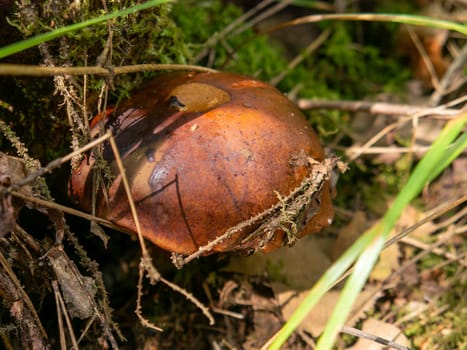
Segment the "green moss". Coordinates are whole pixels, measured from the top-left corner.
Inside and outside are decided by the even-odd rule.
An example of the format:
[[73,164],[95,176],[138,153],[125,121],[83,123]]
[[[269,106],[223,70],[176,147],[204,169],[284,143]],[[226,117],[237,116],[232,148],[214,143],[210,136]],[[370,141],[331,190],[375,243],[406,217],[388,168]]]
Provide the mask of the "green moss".
[[[431,343],[430,348],[445,349],[466,349],[467,345],[467,324],[465,320],[467,316],[467,293],[466,295],[467,285],[466,280],[465,276],[458,276],[454,283],[441,298],[431,305],[429,309],[418,318],[405,325],[404,333],[411,338],[415,347],[421,347]],[[439,312],[444,308],[448,310],[444,312]]]
[[[257,36],[251,28],[238,35],[230,36],[224,40],[225,45],[216,43],[212,48],[214,57],[213,66],[218,69],[255,76],[259,79],[267,81],[282,71],[287,65],[281,48],[274,45],[264,36]],[[220,35],[221,31],[242,14],[241,9],[231,4],[226,5],[217,0],[200,2],[190,0],[174,6],[174,20],[182,31],[186,41],[195,53],[201,51],[208,40]],[[207,64],[208,59],[201,63]]]
[[392,56],[385,56],[384,51],[390,49],[391,44],[387,47],[377,47],[368,43],[360,44],[356,38],[355,28],[348,23],[336,23],[332,27],[333,32],[330,37],[319,51],[319,55],[315,59],[313,67],[319,74],[318,79],[325,82],[329,89],[338,93],[344,99],[358,99],[362,97],[383,91],[400,91],[403,83],[408,79],[408,71]]
[[184,0],[186,1],[174,3],[172,15],[175,22],[182,31],[185,39],[192,48],[199,49],[201,45],[214,35],[220,32],[242,13],[241,9],[231,3],[225,4],[218,0],[212,0],[199,2],[195,0]]
[[[163,5],[153,8],[74,32],[64,37],[45,44],[47,54],[37,48],[33,48],[18,56],[13,56],[8,59],[33,64],[41,64],[50,57],[56,66],[93,66],[97,65],[118,66],[145,63],[186,63],[190,52],[182,39],[181,33],[171,19],[171,5]],[[7,78],[2,81],[2,100],[14,107],[13,112],[2,113],[2,117],[14,128],[31,151],[32,155],[42,161],[47,162],[69,151],[70,136],[67,113],[60,93],[55,93],[56,89],[53,78]],[[19,32],[26,37],[102,15],[103,11],[101,2],[87,2],[75,3],[47,1],[23,5],[15,14],[11,14],[11,33]],[[102,77],[88,75],[86,93],[82,89],[84,82],[84,77],[74,77],[72,86],[80,100],[85,94],[90,118],[97,112],[97,100],[103,81]],[[114,103],[129,96],[129,91],[140,85],[143,80],[155,74],[155,72],[116,76],[113,81],[114,90],[109,95],[109,104]],[[134,5],[137,1],[114,1],[109,4],[108,12]],[[111,56],[102,55],[105,50],[109,36],[109,27],[112,33]],[[35,141],[38,135],[46,136],[47,143]],[[75,107],[78,112],[82,114],[82,109],[78,102]]]

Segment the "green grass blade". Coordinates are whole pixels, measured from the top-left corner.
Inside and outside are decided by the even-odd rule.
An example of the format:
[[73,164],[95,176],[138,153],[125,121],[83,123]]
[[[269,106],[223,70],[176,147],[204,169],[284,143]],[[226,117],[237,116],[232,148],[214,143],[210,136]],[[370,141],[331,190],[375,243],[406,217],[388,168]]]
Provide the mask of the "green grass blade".
[[[452,21],[444,20],[437,19],[429,17],[416,15],[401,15],[385,14],[381,14],[381,18],[384,19],[385,16],[388,17],[388,21],[397,23],[414,25],[419,26],[426,26],[428,27],[444,29],[456,31],[465,35],[467,35],[467,25],[458,23]],[[379,14],[376,15],[379,16]]]
[[375,232],[368,232],[363,235],[336,261],[324,274],[308,293],[301,305],[297,308],[283,327],[277,334],[269,349],[276,350],[280,349],[287,339],[303,320],[323,295],[331,288],[334,283],[353,263],[361,253],[371,242],[375,237]]
[[439,175],[442,171],[444,169],[451,163],[463,152],[467,149],[467,133],[464,132],[453,144],[449,146],[449,148],[445,150],[444,156],[442,157],[443,161],[440,166],[440,168],[433,172],[429,179],[430,182]]
[[[331,348],[337,334],[340,330],[350,312],[353,303],[364,284],[391,230],[407,204],[419,194],[434,172],[443,167],[440,171],[449,165],[445,160],[446,150],[449,145],[461,132],[467,121],[467,112],[448,123],[425,156],[419,163],[410,177],[407,183],[383,218],[383,220],[368,230],[332,265],[309,292],[304,300],[277,334],[270,346],[269,349],[276,350],[280,349],[290,335],[298,326],[321,298],[360,255],[354,268],[354,272],[348,280],[336,307],[318,343],[318,350],[331,349]],[[456,151],[462,152],[461,148],[465,141],[456,142]],[[462,136],[459,140],[465,140]]]
[[372,229],[372,233],[376,236],[370,244],[362,253],[356,263],[353,271],[347,282],[328,322],[324,332],[317,345],[317,349],[331,349],[334,343],[336,337],[346,320],[351,311],[354,302],[357,298],[366,281],[368,276],[377,260],[385,242],[384,237],[391,231],[381,227],[383,225],[378,225]]
[[118,17],[127,15],[165,3],[169,2],[171,0],[150,0],[150,1],[108,14],[64,27],[42,34],[0,48],[0,59],[25,50],[43,43],[57,38],[70,32],[78,30]]
[[458,32],[464,35],[467,35],[467,25],[452,21],[439,19],[417,15],[395,14],[367,13],[356,13],[336,14],[325,14],[311,15],[298,18],[285,22],[273,27],[274,30],[278,30],[284,27],[308,23],[315,23],[323,21],[335,20],[342,21],[368,21],[373,22],[377,21],[382,22],[388,22],[413,25],[418,26],[425,26],[435,28],[445,29]]
[[327,350],[331,349],[337,335],[351,311],[352,306],[369,275],[373,266],[375,263],[383,246],[396,222],[407,205],[421,192],[423,188],[429,181],[433,173],[442,171],[450,164],[444,159],[449,146],[459,135],[467,122],[467,113],[464,113],[455,119],[448,122],[430,149],[415,168],[406,184],[394,201],[393,204],[383,217],[382,222],[369,230],[374,230],[378,234],[375,240],[365,251],[359,258],[356,264],[352,275],[346,283],[338,302],[324,331],[317,345],[317,350]]

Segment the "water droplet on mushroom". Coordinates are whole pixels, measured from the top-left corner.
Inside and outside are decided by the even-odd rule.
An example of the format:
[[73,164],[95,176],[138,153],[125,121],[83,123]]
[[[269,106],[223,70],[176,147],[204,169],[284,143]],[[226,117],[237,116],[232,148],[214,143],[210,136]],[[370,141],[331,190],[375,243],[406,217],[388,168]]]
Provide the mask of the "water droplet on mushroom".
[[148,148],[145,153],[146,157],[146,158],[148,161],[149,162],[154,162],[155,160],[154,155],[155,151],[154,148]]

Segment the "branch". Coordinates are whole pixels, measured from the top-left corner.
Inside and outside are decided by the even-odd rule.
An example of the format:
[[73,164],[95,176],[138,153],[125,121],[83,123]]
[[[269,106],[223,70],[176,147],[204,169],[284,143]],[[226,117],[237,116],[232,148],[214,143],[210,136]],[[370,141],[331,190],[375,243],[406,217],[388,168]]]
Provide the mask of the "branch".
[[441,81],[439,85],[433,93],[430,99],[430,105],[433,106],[437,105],[442,98],[448,91],[447,91],[449,87],[454,79],[461,75],[461,70],[467,60],[467,45],[464,46],[457,57],[449,67]]
[[178,70],[187,70],[207,72],[216,72],[216,70],[204,67],[193,65],[169,64],[144,64],[114,67],[101,67],[97,66],[81,67],[48,67],[32,65],[8,64],[0,64],[0,75],[23,76],[46,76],[69,75],[85,75],[89,74],[106,76],[139,72],[144,71]]
[[303,110],[322,109],[335,109],[352,112],[366,111],[372,114],[389,115],[402,115],[407,116],[416,114],[427,115],[433,115],[454,116],[460,113],[460,109],[453,109],[437,107],[432,108],[430,107],[417,106],[402,104],[393,104],[380,102],[358,101],[326,100],[321,100],[299,99],[297,102],[299,108]]

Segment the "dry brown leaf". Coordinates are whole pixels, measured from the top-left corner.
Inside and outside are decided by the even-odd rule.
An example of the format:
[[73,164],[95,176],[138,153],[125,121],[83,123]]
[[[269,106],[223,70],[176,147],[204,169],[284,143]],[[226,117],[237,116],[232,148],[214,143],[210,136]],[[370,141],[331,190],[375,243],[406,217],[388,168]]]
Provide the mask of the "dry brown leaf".
[[[405,336],[399,328],[391,324],[371,318],[366,320],[363,324],[362,331],[394,342],[400,345],[405,346],[409,346],[409,342]],[[377,350],[388,349],[385,346],[372,341],[366,339],[360,338],[356,343],[356,344],[346,350]]]
[[[413,206],[408,205],[403,212],[397,224],[396,229],[399,232],[406,228],[410,227],[424,218],[427,215]],[[435,230],[435,223],[429,222],[423,225],[410,233],[410,237],[416,238],[420,240],[426,240],[431,233]]]
[[[19,158],[10,156],[4,153],[0,152],[0,188],[6,188],[15,183],[25,178],[28,174],[23,160]],[[11,197],[11,195],[3,193],[0,193],[0,237],[4,236],[14,229],[16,222],[16,218],[24,203],[21,201]],[[31,186],[28,185],[21,188],[20,192],[26,195],[31,195]]]
[[[320,335],[324,328],[328,319],[333,311],[338,299],[340,295],[340,291],[331,291],[326,294],[323,297],[308,315],[300,325],[299,327],[316,337]],[[280,304],[283,305],[282,312],[285,320],[288,320],[291,315],[305,298],[309,291],[298,293],[291,291],[286,291],[276,295]],[[360,293],[353,307],[349,318],[356,322],[362,314],[366,310],[372,306],[378,295],[376,291],[376,287],[370,287]],[[347,325],[352,326],[352,324]]]
[[297,290],[309,289],[319,278],[322,274],[332,263],[328,252],[334,239],[314,236],[306,236],[299,241],[296,245],[290,248],[284,247],[268,254],[256,254],[248,257],[240,256],[232,256],[227,267],[224,270],[250,275],[267,276],[277,282],[281,282],[289,288]]
[[378,262],[373,269],[370,275],[370,279],[378,281],[383,281],[387,279],[392,273],[395,270],[401,265],[399,261],[400,255],[399,246],[395,244],[383,250],[380,255]]
[[[256,287],[248,281],[248,277],[238,281],[228,280],[223,287],[219,297],[219,308],[227,311],[233,307],[236,309],[235,313],[239,313],[246,317],[252,322],[253,331],[247,331],[247,329],[241,327],[229,329],[232,334],[227,334],[227,338],[243,339],[242,349],[249,350],[257,349],[275,334],[280,328],[282,324],[282,320],[277,300],[272,293],[264,293],[264,288],[269,286],[263,285],[259,288],[257,288],[261,283],[257,280]],[[241,308],[246,306],[250,307],[248,311],[244,308],[239,312],[239,306]]]
[[[16,224],[15,216],[14,213],[14,209],[11,202],[11,196],[7,194],[0,193],[0,238],[3,237],[13,230]],[[4,176],[0,174],[0,189],[4,189],[2,188],[10,185],[10,181],[9,177]]]
[[[432,74],[434,73],[437,79],[441,79],[447,69],[450,60],[444,56],[443,49],[447,41],[449,32],[445,29],[420,26],[402,25],[398,34],[397,43],[397,51],[401,54],[409,56],[411,61],[412,72],[415,77],[423,82],[428,87],[433,87],[433,79]],[[442,7],[439,2],[431,2],[422,8],[421,14],[438,18],[444,18],[448,15]],[[431,68],[428,66],[426,60],[428,60]],[[432,73],[431,69],[435,70]]]
[[81,319],[85,319],[91,317],[95,312],[95,305],[93,305],[94,298],[97,292],[97,288],[95,285],[95,281],[90,277],[81,275],[79,271],[71,260],[66,255],[64,251],[57,247],[53,247],[49,251],[47,255],[49,261],[55,273],[63,295],[63,297],[67,306],[67,310],[72,318],[77,317]]
[[429,190],[423,193],[423,197],[428,208],[431,208],[441,203],[457,197],[462,194],[467,193],[467,156],[460,156],[452,162],[451,167],[447,168],[439,178],[435,182],[430,185]]
[[[382,251],[378,262],[374,268],[370,276],[372,280],[382,281],[389,277],[391,273],[400,267],[400,248],[398,244],[393,244]],[[413,206],[409,205],[403,212],[390,236],[391,237],[398,233],[420,221],[427,214],[425,214]],[[435,226],[432,222],[428,222],[410,233],[410,237],[415,237],[422,241],[427,239],[434,230]],[[403,249],[408,249],[405,245]]]
[[339,230],[338,237],[336,241],[333,245],[330,256],[333,261],[337,260],[343,252],[353,244],[368,227],[368,220],[365,213],[362,211],[356,211],[350,223],[343,227]]

